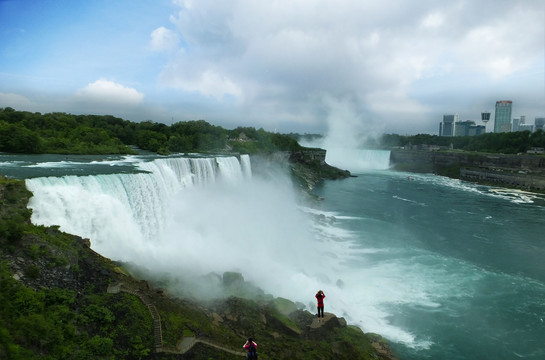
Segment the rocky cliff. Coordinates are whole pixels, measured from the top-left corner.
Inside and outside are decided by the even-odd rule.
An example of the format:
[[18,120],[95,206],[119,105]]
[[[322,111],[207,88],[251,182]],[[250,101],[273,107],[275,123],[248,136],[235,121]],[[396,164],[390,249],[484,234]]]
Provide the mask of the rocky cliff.
[[273,152],[267,155],[252,155],[252,165],[258,173],[262,167],[271,162],[283,167],[287,167],[302,189],[306,191],[314,188],[319,183],[324,180],[334,180],[346,178],[352,175],[349,171],[336,168],[326,163],[326,150],[317,148],[313,149],[308,148],[300,151]]
[[459,151],[440,151],[393,149],[391,153],[390,162],[393,168],[398,170],[418,172],[428,172],[465,180],[502,186],[519,188],[532,191],[545,191],[545,156],[541,155],[523,154],[517,155],[482,153]]

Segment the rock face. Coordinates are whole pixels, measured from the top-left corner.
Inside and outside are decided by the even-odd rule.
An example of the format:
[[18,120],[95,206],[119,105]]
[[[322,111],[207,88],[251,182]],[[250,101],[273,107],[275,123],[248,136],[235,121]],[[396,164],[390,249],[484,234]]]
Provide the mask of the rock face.
[[289,169],[304,190],[309,190],[313,189],[315,185],[326,179],[333,180],[346,178],[351,176],[349,171],[336,168],[326,163],[326,150],[322,149],[306,149],[306,150],[287,152],[276,152],[266,155],[252,155],[252,168],[257,172],[264,170],[273,163]]
[[418,172],[428,172],[471,181],[496,184],[500,186],[514,187],[529,190],[545,191],[545,157],[540,155],[533,155],[523,154],[519,155],[474,153],[470,152],[443,151],[411,150],[391,149],[390,162],[394,169]]
[[334,314],[325,311],[323,318],[315,317],[312,322],[309,326],[309,334],[319,335],[325,331],[331,331],[337,328],[347,327],[347,322],[343,317],[339,318]]
[[346,178],[352,175],[349,171],[336,168],[326,163],[326,150],[320,149],[313,149],[311,150],[307,150],[295,152],[291,152],[288,159],[292,172],[297,178],[301,180],[303,186],[311,190],[316,184],[325,179],[333,180]]

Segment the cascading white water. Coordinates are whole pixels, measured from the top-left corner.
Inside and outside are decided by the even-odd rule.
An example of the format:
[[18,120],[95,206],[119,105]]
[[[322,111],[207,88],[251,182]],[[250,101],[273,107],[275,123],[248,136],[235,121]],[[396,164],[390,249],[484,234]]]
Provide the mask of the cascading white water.
[[215,159],[217,160],[218,168],[222,178],[226,181],[235,183],[241,180],[244,175],[242,169],[241,163],[239,162],[237,158],[231,157],[219,157]]
[[[242,154],[240,161],[235,157],[197,158],[161,158],[136,164],[141,173],[82,176],[44,177],[25,180],[34,195],[28,205],[33,211],[32,221],[36,224],[60,226],[61,230],[90,239],[94,250],[112,259],[145,263],[152,259],[158,263],[152,266],[164,266],[166,257],[172,265],[183,259],[206,272],[213,271],[219,272],[247,268],[251,263],[254,268],[263,267],[263,261],[273,264],[287,261],[298,262],[291,257],[306,251],[311,259],[312,251],[307,251],[311,237],[302,214],[298,211],[293,191],[280,173],[267,182],[252,178],[250,157]],[[247,260],[244,249],[252,248],[253,256]],[[284,254],[286,248],[293,250]]]
[[250,178],[252,174],[251,168],[251,164],[249,155],[244,154],[240,156],[240,160],[243,173],[246,178]]
[[[240,162],[235,158],[222,157],[205,159],[191,158],[163,158],[137,164],[143,173],[37,178],[27,180],[27,185],[34,195],[28,206],[33,210],[32,220],[35,224],[60,225],[61,230],[90,239],[93,250],[112,259],[131,262],[144,267],[155,273],[186,280],[213,272],[237,271],[266,292],[306,304],[309,310],[314,311],[313,294],[320,288],[327,289],[328,310],[351,321],[350,314],[356,314],[360,322],[365,314],[349,300],[351,292],[362,277],[361,271],[356,271],[347,265],[360,256],[360,250],[349,234],[330,224],[332,217],[320,215],[310,215],[297,204],[297,196],[287,174],[268,166],[265,179],[251,174],[249,157],[241,156]],[[366,320],[375,330],[384,322],[373,324],[371,319]],[[375,314],[377,309],[369,309],[368,314]],[[207,295],[214,289],[207,288]],[[411,335],[401,334],[407,339]]]
[[357,173],[362,171],[375,170],[387,170],[390,166],[390,151],[386,150],[351,149],[334,147],[327,149],[326,158],[326,162],[331,165],[342,169],[346,169],[352,172]]
[[216,183],[216,176],[227,179],[242,178],[242,171],[240,165],[220,168],[216,163],[238,163],[237,158],[165,158],[152,161],[138,163],[138,168],[146,173],[85,176],[45,177],[26,180],[27,186],[34,194],[28,206],[33,210],[32,221],[37,224],[50,225],[59,225],[63,231],[91,239],[93,248],[104,255],[123,260],[131,260],[137,252],[141,252],[140,246],[149,247],[161,237],[171,215],[169,210],[172,199],[184,189],[190,189],[196,186]]

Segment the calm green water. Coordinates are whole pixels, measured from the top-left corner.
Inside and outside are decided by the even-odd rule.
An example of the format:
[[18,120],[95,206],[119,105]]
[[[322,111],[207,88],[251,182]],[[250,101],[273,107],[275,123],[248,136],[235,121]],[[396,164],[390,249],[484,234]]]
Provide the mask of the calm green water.
[[431,175],[412,175],[384,171],[361,173],[357,178],[325,183],[315,193],[324,198],[322,206],[336,215],[337,227],[349,230],[351,239],[367,250],[350,264],[357,273],[373,275],[379,279],[361,278],[362,308],[371,297],[375,306],[369,311],[382,311],[384,323],[362,327],[380,333],[386,322],[389,336],[402,359],[545,359],[545,202],[543,197],[521,192],[489,188]]

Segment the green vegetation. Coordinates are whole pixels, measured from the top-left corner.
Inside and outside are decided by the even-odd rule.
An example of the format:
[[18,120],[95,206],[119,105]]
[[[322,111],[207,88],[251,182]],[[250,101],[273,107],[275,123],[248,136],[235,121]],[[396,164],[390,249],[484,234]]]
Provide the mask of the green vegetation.
[[6,263],[1,265],[0,272],[0,357],[4,359],[91,359],[140,358],[149,354],[153,345],[149,335],[152,328],[151,320],[144,305],[128,295],[115,296],[106,294],[87,295],[78,300],[74,291],[60,288],[44,288],[34,291],[13,278],[7,269]]
[[451,145],[453,149],[491,153],[515,154],[520,153],[524,153],[534,147],[545,147],[545,131],[539,130],[533,133],[528,131],[501,133],[488,133],[477,136],[441,137],[436,135],[422,134],[411,136],[403,136],[395,134],[389,134],[383,135],[382,139],[374,146],[379,146],[387,148],[411,145],[434,145],[449,148]]
[[189,152],[235,151],[252,154],[276,151],[293,151],[302,149],[293,137],[250,127],[241,127],[231,130],[212,125],[203,120],[180,122],[168,126],[164,124],[148,121],[137,123],[107,115],[75,115],[63,113],[51,113],[45,114],[20,111],[8,108],[0,108],[0,151],[4,152],[37,154],[42,153],[85,154],[128,154],[136,152],[131,146],[136,146],[141,149],[162,154]]
[[[146,307],[132,296],[107,294],[104,290],[104,281],[93,277],[97,270],[90,270],[88,265],[99,266],[96,258],[101,259],[82,244],[81,239],[61,232],[55,227],[34,226],[30,222],[31,211],[26,208],[31,193],[26,189],[24,182],[0,177],[0,359],[89,359],[140,358],[147,356],[153,348],[153,340],[150,336],[152,329],[152,320]],[[81,271],[80,266],[87,267],[85,272]]]

